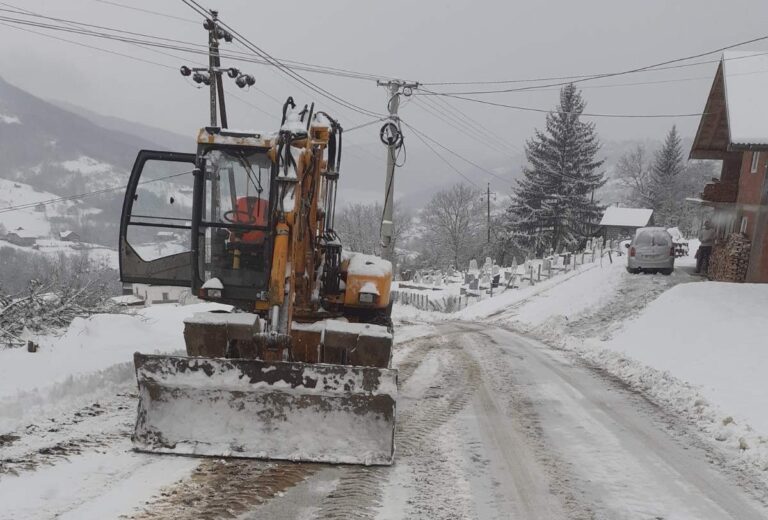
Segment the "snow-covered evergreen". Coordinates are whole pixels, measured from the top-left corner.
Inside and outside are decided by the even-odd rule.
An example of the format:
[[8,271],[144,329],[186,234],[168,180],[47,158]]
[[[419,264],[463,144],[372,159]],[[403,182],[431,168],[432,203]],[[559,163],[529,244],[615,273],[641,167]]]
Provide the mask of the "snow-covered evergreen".
[[526,143],[526,156],[529,164],[523,170],[524,177],[515,185],[512,202],[507,212],[507,227],[510,237],[522,247],[539,254],[551,249],[558,251],[565,247],[573,247],[593,232],[595,223],[599,218],[602,208],[594,199],[594,192],[605,183],[604,172],[600,170],[603,160],[596,159],[600,144],[594,128],[594,123],[581,121],[581,115],[586,105],[580,93],[572,83],[561,89],[559,106],[547,115],[545,132],[537,130],[533,138]]
[[667,135],[663,147],[656,152],[651,174],[651,185],[652,197],[655,204],[655,215],[654,219],[656,224],[670,227],[679,225],[679,210],[681,197],[678,196],[678,187],[680,175],[684,170],[683,154],[681,146],[681,140],[674,125]]

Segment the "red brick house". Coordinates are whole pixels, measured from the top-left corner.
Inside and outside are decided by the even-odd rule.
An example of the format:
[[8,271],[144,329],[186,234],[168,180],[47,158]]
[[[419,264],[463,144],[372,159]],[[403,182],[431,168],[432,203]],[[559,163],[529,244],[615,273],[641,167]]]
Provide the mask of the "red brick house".
[[690,153],[690,159],[710,159],[723,161],[720,178],[706,185],[701,197],[704,204],[713,208],[712,220],[720,237],[733,232],[743,232],[752,243],[746,282],[768,282],[768,182],[765,177],[768,166],[768,55],[762,52],[726,52],[720,61]]

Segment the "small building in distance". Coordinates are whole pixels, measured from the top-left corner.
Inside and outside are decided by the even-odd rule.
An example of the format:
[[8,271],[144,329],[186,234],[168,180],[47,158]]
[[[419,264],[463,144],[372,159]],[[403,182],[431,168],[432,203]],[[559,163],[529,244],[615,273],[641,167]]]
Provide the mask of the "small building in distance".
[[69,230],[59,231],[59,236],[60,240],[64,241],[73,242],[80,242],[81,240],[80,236],[76,232]]
[[612,206],[606,209],[599,224],[601,233],[605,240],[613,240],[631,238],[637,229],[653,225],[653,210],[642,208],[628,208]]
[[183,305],[198,302],[197,298],[192,296],[190,288],[186,287],[168,286],[150,285],[146,284],[134,283],[131,287],[131,294],[143,301],[144,305],[149,306],[159,304],[179,303]]
[[38,238],[21,230],[17,230],[6,233],[2,238],[6,241],[15,245],[25,247],[32,247],[36,245],[36,239]]
[[691,159],[708,159],[722,161],[720,178],[706,185],[699,203],[712,208],[711,220],[715,227],[719,241],[714,249],[725,246],[725,238],[731,234],[736,239],[746,239],[747,244],[743,251],[745,258],[739,260],[739,279],[749,282],[768,282],[768,104],[768,56],[763,52],[728,51],[723,54],[704,108],[690,154]]

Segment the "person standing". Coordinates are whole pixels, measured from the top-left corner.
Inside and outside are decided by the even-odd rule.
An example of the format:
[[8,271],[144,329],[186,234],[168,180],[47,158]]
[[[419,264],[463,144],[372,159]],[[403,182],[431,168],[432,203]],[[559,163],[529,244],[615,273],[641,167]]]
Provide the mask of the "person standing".
[[705,220],[703,227],[699,233],[698,237],[700,244],[696,254],[696,268],[695,272],[706,274],[708,270],[709,260],[715,240],[716,232],[709,220]]

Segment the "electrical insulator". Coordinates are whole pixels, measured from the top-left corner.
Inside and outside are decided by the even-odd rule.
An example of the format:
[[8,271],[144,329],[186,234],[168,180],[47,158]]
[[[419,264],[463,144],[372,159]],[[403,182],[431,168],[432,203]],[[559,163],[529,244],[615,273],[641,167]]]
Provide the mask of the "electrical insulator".
[[199,72],[195,72],[192,77],[193,81],[197,83],[203,83],[206,85],[210,85],[211,83],[210,78],[208,74]]
[[227,71],[228,76],[233,79],[237,78],[240,74],[240,71],[236,68],[228,68]]
[[186,66],[181,66],[180,71],[181,75],[186,77],[190,76],[192,72],[190,68]]
[[255,83],[255,79],[252,75],[248,74],[243,74],[238,76],[236,80],[236,84],[239,88],[243,88],[247,86],[253,86]]

